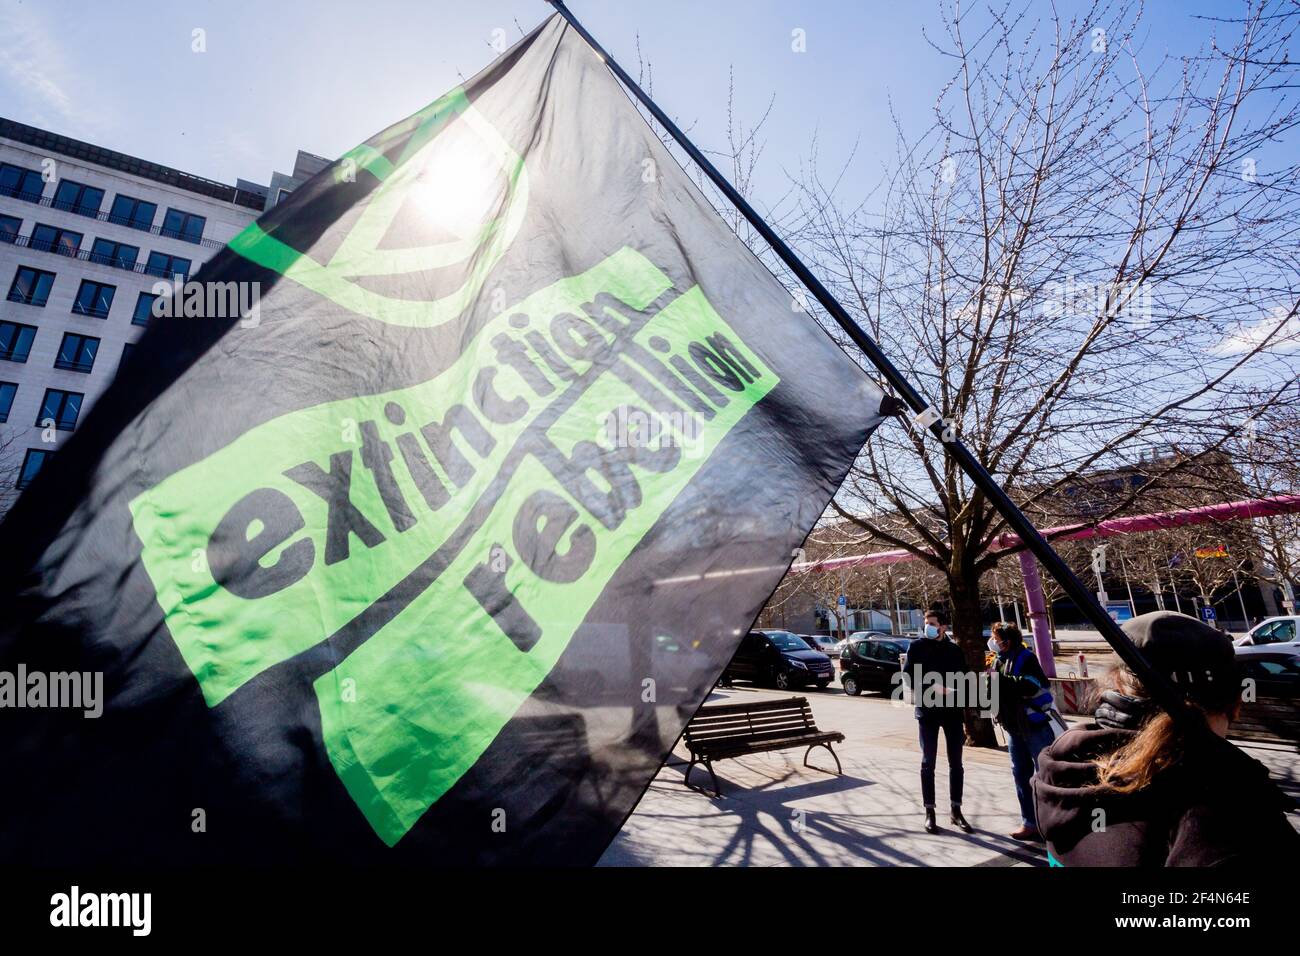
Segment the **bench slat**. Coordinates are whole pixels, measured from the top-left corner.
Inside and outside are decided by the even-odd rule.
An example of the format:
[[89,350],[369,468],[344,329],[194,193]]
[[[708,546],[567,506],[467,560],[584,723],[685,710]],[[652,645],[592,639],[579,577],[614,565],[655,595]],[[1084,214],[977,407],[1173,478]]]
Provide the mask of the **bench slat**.
[[708,747],[694,752],[701,756],[706,756],[712,759],[726,759],[742,755],[830,743],[843,741],[843,735],[836,733],[825,733],[763,739],[757,739],[741,742],[734,742],[722,747]]
[[731,713],[758,712],[768,710],[788,708],[801,709],[807,704],[807,698],[792,697],[781,701],[770,701],[750,703],[724,704],[707,705],[700,708],[697,717]]
[[798,724],[811,722],[810,715],[797,713],[793,714],[761,714],[738,718],[730,718],[724,722],[702,722],[697,725],[695,721],[691,722],[693,729],[724,730],[732,728],[784,723],[791,723]]
[[802,720],[810,718],[809,712],[797,710],[782,710],[726,715],[716,718],[710,717],[696,718],[690,723],[702,726],[723,726],[743,724],[753,721],[778,720]]

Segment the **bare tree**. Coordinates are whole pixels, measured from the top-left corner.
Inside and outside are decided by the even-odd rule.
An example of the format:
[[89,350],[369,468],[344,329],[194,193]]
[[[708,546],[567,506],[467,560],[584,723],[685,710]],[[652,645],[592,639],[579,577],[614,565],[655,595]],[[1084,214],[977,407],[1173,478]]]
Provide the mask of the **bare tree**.
[[[944,419],[1020,504],[1044,519],[1078,520],[1069,492],[1098,471],[1148,459],[1153,473],[1111,494],[1089,519],[1101,520],[1177,486],[1195,453],[1158,470],[1149,451],[1172,443],[1213,453],[1240,433],[1253,410],[1276,403],[1286,385],[1260,396],[1257,382],[1293,380],[1300,284],[1297,236],[1300,170],[1281,149],[1300,117],[1287,91],[1295,77],[1288,53],[1300,13],[1294,5],[1246,4],[1237,19],[1201,20],[1208,40],[1200,53],[1181,59],[1152,55],[1139,43],[1140,7],[1098,2],[1079,16],[1034,17],[1008,8],[972,11],[953,1],[944,7],[945,36],[933,46],[954,65],[951,80],[938,95],[930,128],[915,136],[901,118],[896,122],[897,160],[879,189],[866,198],[846,196],[846,180],[809,167],[798,179],[797,241],[842,301],[931,399]],[[939,456],[922,429],[885,426],[872,438],[832,507],[878,546],[906,548],[945,575],[956,637],[973,665],[983,656],[981,579],[1000,559],[990,546],[1005,524],[951,460]]]
[[11,429],[0,430],[0,520],[2,520],[17,499],[20,492],[17,486],[17,480],[23,457],[23,451],[17,439],[17,433]]
[[[1289,402],[1263,405],[1250,420],[1243,434],[1238,437],[1234,451],[1244,485],[1252,496],[1300,495],[1300,406],[1295,399]],[[1300,580],[1300,513],[1293,512],[1254,519],[1252,523],[1261,559],[1254,568],[1256,577],[1283,591]]]

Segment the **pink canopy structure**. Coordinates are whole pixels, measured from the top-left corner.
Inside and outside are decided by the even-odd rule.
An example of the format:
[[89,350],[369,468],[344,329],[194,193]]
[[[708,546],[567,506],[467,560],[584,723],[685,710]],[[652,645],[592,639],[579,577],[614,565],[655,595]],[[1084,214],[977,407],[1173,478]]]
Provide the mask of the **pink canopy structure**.
[[[1183,526],[1267,517],[1280,514],[1300,512],[1300,495],[1281,495],[1197,507],[1173,511],[1111,519],[1096,523],[1080,523],[1045,529],[1041,532],[1049,541],[1098,539]],[[1030,552],[1022,550],[1019,555],[1037,656],[1049,677],[1055,676],[1050,630],[1037,561]],[[862,555],[840,557],[818,562],[806,562],[792,566],[791,571],[797,573],[825,572],[849,568],[917,560],[911,551],[899,549]],[[1015,534],[1002,534],[991,540],[988,547],[995,551],[1010,551],[1022,546],[1021,537]]]

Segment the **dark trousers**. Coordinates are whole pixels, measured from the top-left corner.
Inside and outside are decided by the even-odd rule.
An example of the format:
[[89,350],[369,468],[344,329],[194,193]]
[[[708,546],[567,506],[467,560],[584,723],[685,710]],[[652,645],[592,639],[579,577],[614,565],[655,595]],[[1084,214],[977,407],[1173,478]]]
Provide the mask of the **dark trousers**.
[[962,803],[963,780],[962,751],[965,733],[962,708],[927,708],[918,710],[917,717],[922,758],[921,769],[921,784],[924,807],[932,809],[935,805],[935,771],[940,729],[944,734],[949,772],[950,802],[955,805]]

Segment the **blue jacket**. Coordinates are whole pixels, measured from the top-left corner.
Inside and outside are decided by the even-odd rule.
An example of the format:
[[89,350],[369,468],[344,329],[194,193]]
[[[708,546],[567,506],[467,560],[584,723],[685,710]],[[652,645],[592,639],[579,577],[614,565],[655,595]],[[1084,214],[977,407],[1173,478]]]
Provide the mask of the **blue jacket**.
[[1048,680],[1034,653],[1022,645],[1007,654],[999,653],[996,668],[1000,676],[999,694],[1009,698],[998,702],[999,715],[1006,715],[1000,722],[1013,732],[1022,733],[1032,731],[1048,725],[1050,718],[1047,712],[1053,700]]

